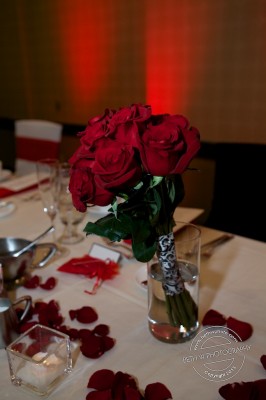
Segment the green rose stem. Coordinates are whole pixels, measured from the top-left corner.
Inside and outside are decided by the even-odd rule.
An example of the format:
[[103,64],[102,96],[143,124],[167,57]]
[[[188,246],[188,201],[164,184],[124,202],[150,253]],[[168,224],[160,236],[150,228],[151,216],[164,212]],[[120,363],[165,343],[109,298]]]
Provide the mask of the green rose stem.
[[182,325],[188,332],[195,325],[197,320],[197,307],[189,292],[185,287],[180,271],[179,264],[176,258],[174,238],[172,229],[174,224],[173,219],[173,214],[169,213],[171,206],[167,192],[166,182],[163,180],[159,186],[160,195],[162,200],[162,204],[159,222],[157,226],[157,231],[159,235],[157,245],[157,253],[163,276],[163,283],[162,285],[165,295],[166,306],[170,324],[178,327]]
[[[182,279],[178,265],[178,262],[175,258],[175,250],[173,234],[172,233],[159,237],[157,254],[159,259],[163,276],[163,283],[162,285],[165,295],[166,306],[170,324],[174,326],[178,326],[182,325],[188,332],[193,327],[194,327],[197,320],[197,307],[189,292],[185,287]],[[171,244],[167,247],[166,243]]]

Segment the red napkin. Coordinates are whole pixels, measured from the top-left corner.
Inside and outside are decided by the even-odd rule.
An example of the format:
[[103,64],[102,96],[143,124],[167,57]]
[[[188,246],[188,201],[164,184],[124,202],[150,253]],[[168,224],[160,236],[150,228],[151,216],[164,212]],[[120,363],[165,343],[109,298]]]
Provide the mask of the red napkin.
[[4,187],[0,187],[0,198],[2,198],[10,196],[17,194],[19,194],[29,190],[33,189],[37,187],[37,184],[34,184],[30,186],[17,191],[12,190]]
[[31,173],[16,177],[15,176],[11,179],[6,181],[1,184],[0,185],[0,198],[1,198],[21,193],[32,189],[37,187],[38,184],[37,179],[36,173],[32,172]]
[[70,273],[75,274],[79,274],[87,276],[88,278],[92,278],[96,277],[96,281],[91,292],[89,290],[84,292],[91,294],[95,294],[98,288],[104,280],[111,279],[115,276],[119,274],[119,265],[115,262],[109,259],[104,261],[90,256],[91,255],[85,255],[80,258],[75,258],[71,259],[64,264],[58,268],[58,271]]

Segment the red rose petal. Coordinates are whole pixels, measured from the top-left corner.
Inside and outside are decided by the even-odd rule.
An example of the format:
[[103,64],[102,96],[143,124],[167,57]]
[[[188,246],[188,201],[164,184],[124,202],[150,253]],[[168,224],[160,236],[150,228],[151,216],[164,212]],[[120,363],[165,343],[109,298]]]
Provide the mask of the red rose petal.
[[69,330],[69,329],[66,325],[62,325],[58,327],[58,330],[63,333],[68,334]]
[[30,322],[26,322],[21,325],[20,324],[19,331],[20,333],[24,333],[25,332],[29,329],[36,325],[39,322],[35,321],[28,321]]
[[254,382],[237,382],[233,383],[228,383],[228,384],[221,387],[220,386],[219,392],[223,399],[228,400],[240,400],[261,399],[264,397],[255,397],[254,394],[257,395],[254,393],[254,389],[255,385]]
[[90,336],[93,334],[91,330],[87,329],[80,329],[79,332],[79,339],[83,341],[83,340],[86,341],[84,340],[89,340]]
[[124,397],[124,388],[126,387],[130,387],[136,390],[137,390],[137,384],[135,378],[134,378],[130,375],[128,373],[124,373],[120,371],[118,371],[117,373],[116,371],[114,382],[112,388],[112,393],[114,398],[117,399],[123,399]]
[[261,363],[262,364],[264,369],[266,369],[266,355],[262,355],[260,359]]
[[107,351],[111,349],[115,344],[115,340],[112,338],[108,336],[104,336],[103,338],[102,336],[102,344],[105,352],[106,351]]
[[155,382],[157,383],[153,383],[146,386],[145,393],[145,399],[148,400],[163,400],[172,399],[172,395],[171,393],[166,386],[159,382]]
[[127,387],[127,385],[124,389],[124,393],[125,399],[130,400],[139,400],[143,399],[143,398],[140,393],[138,389],[135,389],[131,387]]
[[254,381],[254,386],[256,389],[258,393],[258,399],[266,399],[266,379],[262,379]]
[[17,343],[13,345],[12,346],[12,350],[22,353],[25,349],[26,347],[26,343],[20,342],[18,343]]
[[47,304],[45,302],[37,301],[34,305],[34,313],[37,314],[39,313],[39,311],[47,307]]
[[96,336],[92,335],[88,341],[83,341],[80,347],[80,350],[83,355],[89,358],[94,358],[92,359],[99,358],[104,352],[104,350],[102,345],[101,338]]
[[109,389],[111,388],[114,381],[115,376],[114,372],[108,369],[101,369],[92,374],[88,382],[87,387],[90,388],[98,390],[104,390]]
[[234,335],[238,341],[240,336],[240,338],[243,342],[244,341],[251,337],[253,330],[252,326],[248,323],[243,321],[238,320],[232,317],[229,317],[227,320],[227,327],[237,334],[238,335]]
[[224,315],[217,311],[212,309],[210,309],[205,315],[203,318],[202,323],[203,326],[209,325],[214,326],[224,326],[226,323],[226,319]]
[[76,315],[76,310],[70,310],[69,313],[70,319],[73,320],[75,319],[77,314]]
[[86,399],[87,400],[111,400],[113,399],[112,394],[110,388],[109,390],[103,391],[93,391],[87,394]]
[[39,276],[35,275],[34,276],[30,278],[25,281],[23,286],[28,289],[33,289],[38,287],[40,283],[40,279]]
[[100,336],[107,336],[109,334],[110,330],[108,325],[102,324],[97,325],[93,330],[93,334],[94,333]]
[[44,305],[39,309],[38,314],[39,322],[44,325],[55,329],[61,325],[63,321],[63,318],[59,311],[60,311],[60,308],[57,302],[53,300],[51,300],[48,304]]
[[39,285],[42,289],[47,290],[51,290],[56,286],[56,282],[57,283],[55,278],[53,277],[51,277],[47,279],[45,283]]
[[97,320],[98,318],[98,316],[96,312],[92,307],[88,306],[85,306],[80,309],[76,310],[77,314],[76,318],[79,322],[84,323],[91,323]]
[[79,309],[74,310],[70,310],[69,313],[71,320],[75,319],[75,318],[81,323],[90,323],[96,321],[98,318],[98,316],[96,312],[92,307],[88,306],[84,306]]
[[26,351],[26,353],[29,357],[33,357],[34,355],[42,350],[41,346],[39,342],[33,342],[33,343],[29,345]]
[[67,334],[69,335],[71,340],[75,340],[79,338],[79,330],[74,328],[70,328],[69,330],[68,328],[68,332]]

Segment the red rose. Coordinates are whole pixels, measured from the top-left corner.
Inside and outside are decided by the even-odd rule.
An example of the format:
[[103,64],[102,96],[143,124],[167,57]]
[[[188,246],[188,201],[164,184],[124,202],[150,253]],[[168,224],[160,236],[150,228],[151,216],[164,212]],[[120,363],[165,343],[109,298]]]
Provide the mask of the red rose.
[[92,152],[88,146],[83,144],[78,148],[68,161],[71,165],[73,165],[78,161],[81,159],[87,159],[94,160],[94,152]]
[[112,117],[115,113],[115,111],[113,110],[106,109],[104,115],[102,116],[95,117],[89,120],[88,124],[84,132],[78,133],[81,138],[81,144],[86,146],[88,152],[89,149],[90,150],[94,151],[95,149],[95,145],[100,138],[104,137],[108,134],[109,130],[109,123]]
[[137,140],[140,131],[141,133],[146,127],[145,121],[149,119],[151,115],[151,107],[147,105],[134,104],[129,107],[123,107],[118,110],[112,117],[109,122],[108,132],[106,136],[119,142],[129,145],[133,147],[137,147]]
[[158,116],[153,116],[146,130],[140,138],[139,147],[142,162],[144,167],[147,172],[155,176],[166,176],[172,174],[182,174],[186,169],[192,159],[198,151],[200,147],[200,136],[198,130],[195,128],[190,128],[187,119],[182,116],[176,115],[160,115]]
[[101,206],[107,206],[112,202],[114,198],[114,194],[111,193],[103,188],[99,187],[95,184],[95,178],[93,172],[92,174],[91,166],[93,162],[92,160],[80,159],[73,165],[70,178],[69,189],[72,195],[72,200],[73,204],[77,210],[81,212],[85,212],[88,204],[91,204]]
[[133,147],[110,140],[106,140],[105,145],[98,149],[96,153],[95,162],[92,168],[92,170],[95,175],[95,181],[97,185],[107,190],[116,190],[121,191],[134,186],[140,179],[142,174],[142,170],[135,157],[135,153]]
[[141,122],[145,121],[149,119],[151,115],[151,107],[148,105],[134,104],[129,107],[121,107],[112,117],[109,126],[110,132],[114,131],[118,125],[123,124],[134,121],[137,122]]

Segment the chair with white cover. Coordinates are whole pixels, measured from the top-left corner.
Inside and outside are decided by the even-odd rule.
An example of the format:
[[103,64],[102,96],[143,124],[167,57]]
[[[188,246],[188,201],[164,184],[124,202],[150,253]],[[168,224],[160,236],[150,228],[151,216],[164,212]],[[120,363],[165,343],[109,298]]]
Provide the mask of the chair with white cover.
[[44,120],[32,119],[15,120],[16,157],[16,175],[20,176],[36,171],[36,161],[43,158],[59,158],[60,145],[62,137],[63,125],[59,123]]

